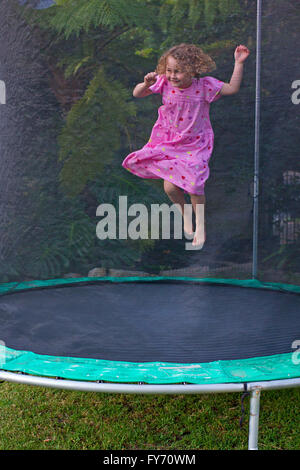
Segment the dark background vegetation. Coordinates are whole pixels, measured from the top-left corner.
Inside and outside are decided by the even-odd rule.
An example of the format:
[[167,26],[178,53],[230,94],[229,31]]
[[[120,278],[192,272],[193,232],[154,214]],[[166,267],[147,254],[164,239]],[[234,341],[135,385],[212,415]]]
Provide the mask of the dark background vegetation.
[[[7,86],[7,105],[1,107],[1,173],[0,277],[2,281],[61,277],[72,271],[84,276],[94,267],[133,269],[158,274],[163,270],[185,268],[201,264],[209,267],[251,262],[253,205],[252,198],[254,135],[256,28],[256,2],[248,0],[88,0],[61,0],[48,9],[36,10],[12,0],[2,0],[1,5],[1,32],[0,73]],[[119,195],[128,195],[128,205],[136,202],[146,204],[169,202],[163,191],[162,180],[143,180],[125,171],[120,165],[127,154],[145,145],[157,116],[160,95],[135,100],[131,91],[147,72],[154,70],[159,57],[168,47],[181,42],[195,43],[211,55],[218,67],[210,74],[229,83],[233,68],[235,46],[245,44],[252,52],[245,65],[241,91],[233,97],[225,97],[211,107],[211,118],[215,134],[215,147],[211,165],[211,176],[207,185],[207,208],[208,242],[201,254],[184,250],[183,240],[99,240],[96,236],[96,209],[100,203],[112,203],[117,208]],[[299,110],[291,100],[293,81],[299,79],[299,3],[285,0],[265,0],[263,8],[262,35],[259,255],[261,273],[281,270],[290,279],[297,281],[299,258]],[[283,174],[290,171],[288,180]]]

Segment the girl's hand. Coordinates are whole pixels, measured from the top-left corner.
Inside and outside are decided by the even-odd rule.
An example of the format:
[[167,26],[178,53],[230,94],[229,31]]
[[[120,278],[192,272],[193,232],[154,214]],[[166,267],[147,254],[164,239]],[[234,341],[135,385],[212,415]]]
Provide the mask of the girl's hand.
[[236,63],[242,63],[246,60],[250,53],[250,51],[247,47],[243,45],[239,45],[235,50],[234,55]]
[[151,72],[144,76],[144,82],[147,88],[153,85],[156,81],[157,73],[155,72]]

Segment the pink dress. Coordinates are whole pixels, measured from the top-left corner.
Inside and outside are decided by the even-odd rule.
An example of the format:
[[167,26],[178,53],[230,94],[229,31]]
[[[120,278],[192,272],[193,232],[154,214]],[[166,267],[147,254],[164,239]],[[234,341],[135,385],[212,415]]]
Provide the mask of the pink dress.
[[128,155],[123,161],[122,166],[136,175],[143,178],[163,179],[171,182],[188,193],[203,195],[205,182],[209,176],[209,160],[213,150],[214,136],[210,121],[209,114],[210,103],[220,98],[220,91],[224,82],[209,76],[193,80],[190,87],[184,89],[174,88],[164,75],[160,75],[150,89],[154,93],[161,93],[163,105],[158,109],[158,118],[153,127],[149,141],[143,148]]

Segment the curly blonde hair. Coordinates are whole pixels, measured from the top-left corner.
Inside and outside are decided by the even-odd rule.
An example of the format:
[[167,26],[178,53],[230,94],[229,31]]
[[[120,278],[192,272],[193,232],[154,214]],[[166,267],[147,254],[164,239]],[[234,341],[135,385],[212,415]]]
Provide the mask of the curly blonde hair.
[[200,78],[200,75],[208,73],[212,71],[217,67],[214,61],[210,56],[203,52],[201,48],[193,44],[182,43],[172,47],[165,52],[160,58],[157,65],[155,72],[159,75],[165,74],[166,70],[167,59],[170,55],[178,62],[185,72],[189,74],[191,77]]

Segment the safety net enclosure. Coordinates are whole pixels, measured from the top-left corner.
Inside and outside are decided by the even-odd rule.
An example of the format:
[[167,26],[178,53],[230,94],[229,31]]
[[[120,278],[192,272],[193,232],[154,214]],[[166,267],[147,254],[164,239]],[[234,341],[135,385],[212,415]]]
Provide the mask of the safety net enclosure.
[[[59,387],[119,391],[133,391],[139,393],[191,393],[200,391],[242,390],[250,386],[275,388],[300,385],[300,215],[299,192],[300,186],[299,133],[300,83],[298,52],[300,48],[300,3],[286,0],[240,0],[149,2],[145,0],[119,0],[106,9],[105,3],[61,0],[1,0],[0,35],[0,330],[0,378]],[[131,92],[149,71],[154,71],[159,57],[172,46],[183,42],[201,47],[216,63],[215,69],[204,75],[229,83],[233,71],[235,47],[243,43],[252,52],[244,65],[243,79],[238,94],[211,100],[210,117],[214,135],[213,153],[209,163],[210,174],[205,186],[204,217],[207,237],[203,249],[196,249],[182,229],[182,221],[164,190],[164,182],[173,176],[141,178],[121,166],[126,156],[147,144],[162,99],[157,93],[137,100]],[[188,185],[183,197],[191,208]],[[162,149],[161,160],[172,158]],[[170,159],[170,173],[177,161]]]

